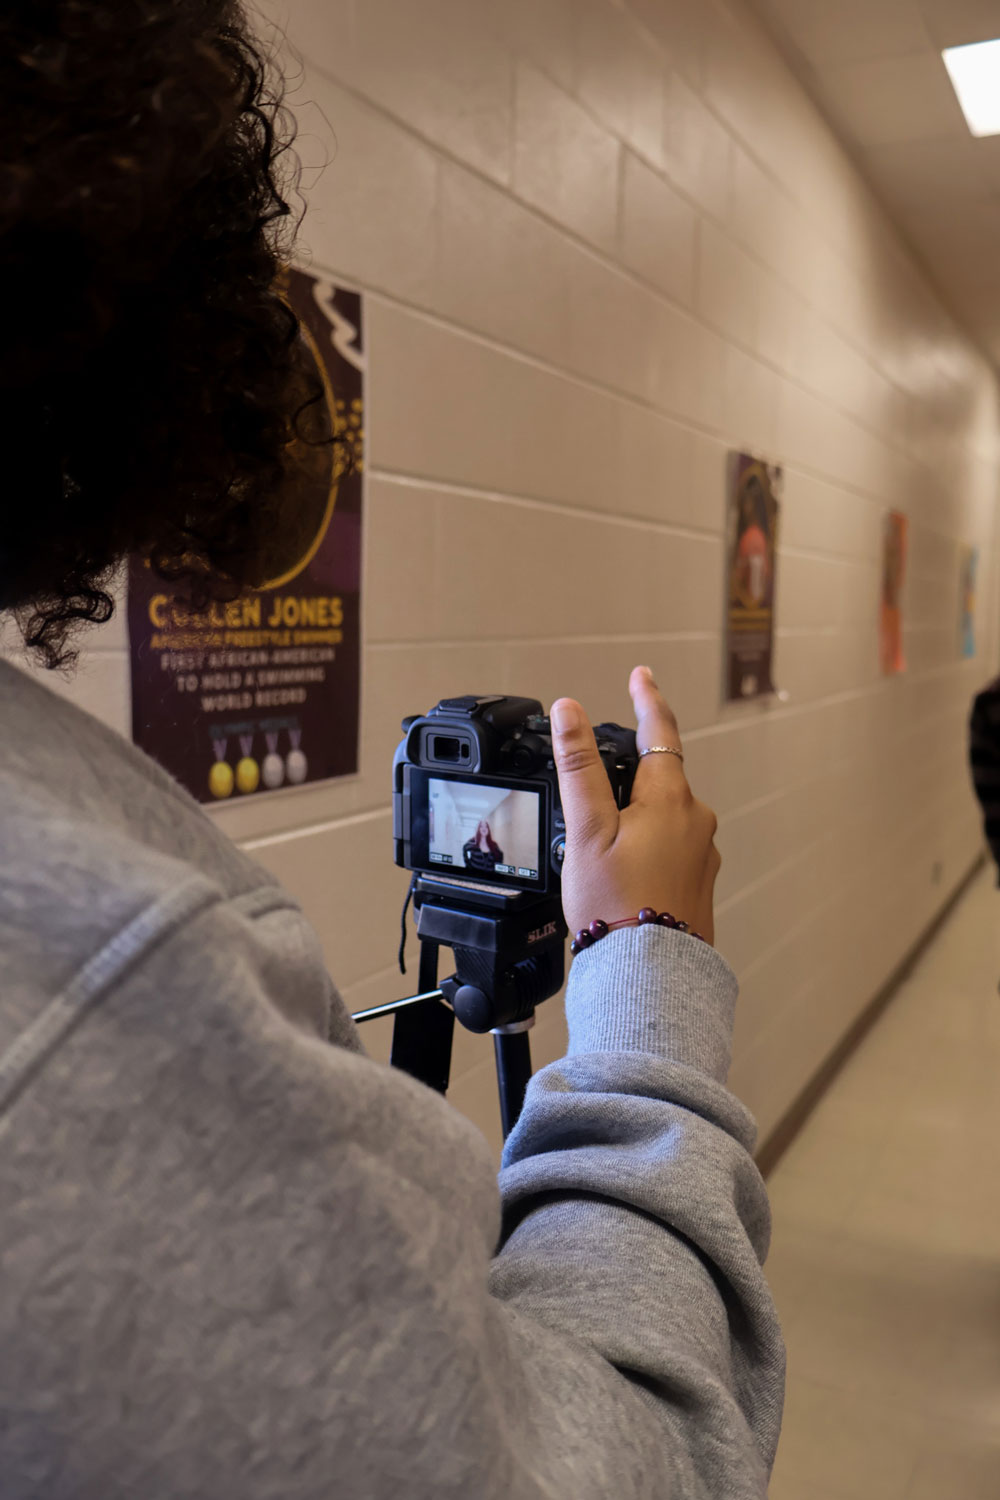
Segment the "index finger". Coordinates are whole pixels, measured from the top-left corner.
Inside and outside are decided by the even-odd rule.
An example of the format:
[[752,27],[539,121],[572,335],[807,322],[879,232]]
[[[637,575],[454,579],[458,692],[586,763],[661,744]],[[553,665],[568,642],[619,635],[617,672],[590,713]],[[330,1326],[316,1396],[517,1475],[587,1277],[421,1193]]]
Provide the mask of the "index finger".
[[[637,718],[637,748],[641,752],[654,748],[682,751],[682,743],[676,717],[661,694],[648,667],[636,667],[630,677],[629,688]],[[688,788],[681,754],[659,753],[644,756],[640,761],[633,790],[632,801],[639,800],[651,790],[654,795],[667,789]]]

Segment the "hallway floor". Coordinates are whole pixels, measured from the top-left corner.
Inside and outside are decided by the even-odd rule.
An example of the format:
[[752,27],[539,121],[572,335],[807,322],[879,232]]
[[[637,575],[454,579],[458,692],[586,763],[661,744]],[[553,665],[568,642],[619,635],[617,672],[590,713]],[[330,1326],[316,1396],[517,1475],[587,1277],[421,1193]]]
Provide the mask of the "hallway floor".
[[1000,1008],[1000,899],[992,866],[973,885],[919,965],[841,1074],[770,1178],[775,1232],[767,1270],[784,1324],[789,1356],[787,1407],[770,1500],[997,1500],[1000,1495]]

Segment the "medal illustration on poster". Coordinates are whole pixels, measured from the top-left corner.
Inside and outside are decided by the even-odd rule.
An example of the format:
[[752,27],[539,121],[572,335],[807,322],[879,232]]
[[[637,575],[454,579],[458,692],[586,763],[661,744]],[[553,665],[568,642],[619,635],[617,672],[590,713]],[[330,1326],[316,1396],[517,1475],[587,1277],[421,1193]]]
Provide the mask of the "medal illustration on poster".
[[780,467],[771,466],[747,453],[730,454],[730,487],[728,511],[727,567],[726,701],[748,700],[774,693],[773,656],[777,534],[783,473]]
[[[357,772],[360,688],[360,571],[365,455],[364,356],[361,295],[294,268],[282,274],[282,293],[299,318],[311,368],[322,380],[323,406],[300,417],[295,502],[277,544],[269,582],[233,602],[212,604],[204,613],[193,613],[171,599],[169,589],[142,559],[131,559],[128,604],[134,741],[176,777],[200,801],[216,804]],[[332,432],[337,442],[321,441]]]
[[904,514],[890,511],[886,517],[883,538],[883,549],[880,618],[880,649],[882,675],[897,675],[905,670],[902,618],[902,594],[905,571],[908,520]]
[[960,595],[960,633],[961,653],[964,658],[973,658],[976,653],[975,628],[976,598],[976,590],[979,555],[979,549],[973,546],[963,546],[961,550]]

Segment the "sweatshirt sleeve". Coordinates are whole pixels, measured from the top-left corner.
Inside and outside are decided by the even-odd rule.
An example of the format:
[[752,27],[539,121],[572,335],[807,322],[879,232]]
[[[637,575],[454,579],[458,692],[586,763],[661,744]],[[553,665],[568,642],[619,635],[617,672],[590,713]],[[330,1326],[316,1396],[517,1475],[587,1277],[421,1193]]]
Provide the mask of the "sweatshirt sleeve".
[[778,1426],[781,1345],[759,1266],[767,1234],[766,1197],[748,1155],[751,1122],[721,1085],[734,983],[718,957],[673,933],[618,934],[575,965],[570,988],[571,1055],[536,1077],[501,1175],[503,1211],[484,1139],[429,1089],[309,1032],[288,996],[319,981],[316,940],[287,941],[293,910],[253,917],[218,898],[172,909],[174,915],[131,953],[121,939],[87,965],[88,985],[61,999],[0,1115],[1,1295],[0,1454],[5,1500],[198,1500],[239,1494],[241,1500],[607,1500],[763,1497]]
[[[763,1271],[771,1224],[766,1191],[751,1157],[756,1128],[746,1110],[725,1088],[737,984],[716,950],[686,935],[652,927],[618,931],[575,958],[567,991],[569,1055],[532,1078],[521,1119],[506,1146],[500,1181],[504,1207],[503,1247],[493,1267],[493,1291],[546,1329],[563,1329],[617,1370],[634,1403],[644,1402],[660,1430],[661,1458],[675,1477],[663,1494],[764,1496],[780,1429],[784,1382],[784,1346]],[[609,1463],[624,1464],[628,1443],[621,1440]],[[639,1481],[615,1493],[645,1495]]]

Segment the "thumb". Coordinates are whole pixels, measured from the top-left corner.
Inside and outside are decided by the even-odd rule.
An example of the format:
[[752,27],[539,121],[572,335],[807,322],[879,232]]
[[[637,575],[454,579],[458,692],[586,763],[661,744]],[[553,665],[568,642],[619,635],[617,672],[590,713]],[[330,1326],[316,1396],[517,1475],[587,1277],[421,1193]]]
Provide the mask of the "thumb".
[[571,699],[559,699],[552,707],[551,718],[553,746],[568,840],[588,842],[599,837],[610,843],[617,831],[618,813],[609,778],[599,755],[593,730],[580,704]]

